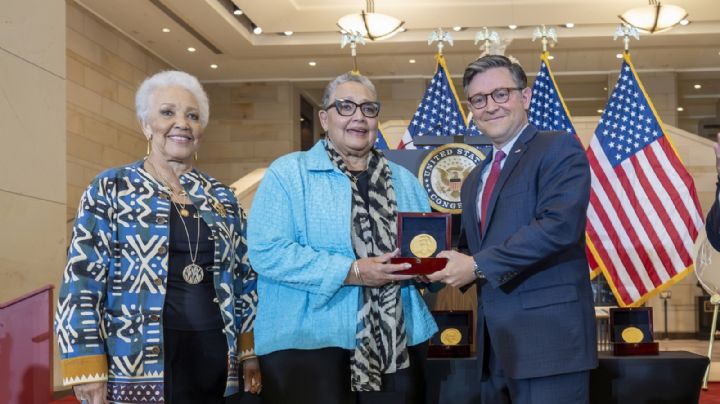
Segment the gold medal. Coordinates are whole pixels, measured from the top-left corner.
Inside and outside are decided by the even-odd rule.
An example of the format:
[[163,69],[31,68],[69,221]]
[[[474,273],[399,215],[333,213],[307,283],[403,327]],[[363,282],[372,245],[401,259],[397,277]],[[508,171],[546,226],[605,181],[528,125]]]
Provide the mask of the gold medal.
[[450,346],[458,345],[462,339],[462,335],[461,331],[456,328],[448,328],[443,330],[440,336],[440,340],[443,345]]
[[180,209],[180,215],[183,217],[188,217],[189,215],[189,211],[183,207],[183,208]]
[[431,257],[437,248],[437,243],[435,239],[428,234],[419,234],[412,239],[410,245],[410,249],[413,254],[417,257],[424,258]]
[[644,338],[644,334],[642,330],[636,327],[627,327],[622,331],[621,335],[623,342],[630,343],[638,343],[642,342]]

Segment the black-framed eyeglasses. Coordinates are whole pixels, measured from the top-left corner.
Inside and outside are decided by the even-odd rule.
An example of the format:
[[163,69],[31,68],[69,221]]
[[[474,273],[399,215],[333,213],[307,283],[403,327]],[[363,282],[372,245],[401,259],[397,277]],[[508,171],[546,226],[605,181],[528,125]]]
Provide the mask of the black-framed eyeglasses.
[[522,88],[499,88],[494,90],[490,93],[482,94],[482,93],[471,96],[468,101],[473,108],[478,109],[484,108],[487,104],[488,96],[491,96],[495,103],[502,104],[506,103],[509,99],[510,95],[513,90],[522,90]]
[[381,103],[377,102],[366,102],[358,104],[350,100],[338,99],[332,103],[334,104],[325,109],[328,110],[334,107],[341,116],[352,116],[359,106],[362,114],[363,115],[368,118],[374,118],[379,115]]

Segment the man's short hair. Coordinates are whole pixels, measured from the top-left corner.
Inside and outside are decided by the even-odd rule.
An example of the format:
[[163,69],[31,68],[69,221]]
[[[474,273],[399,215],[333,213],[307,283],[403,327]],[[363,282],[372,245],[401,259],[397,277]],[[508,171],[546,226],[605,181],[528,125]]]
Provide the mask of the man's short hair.
[[470,64],[469,64],[464,73],[463,80],[463,85],[465,96],[468,97],[467,89],[469,84],[475,76],[478,74],[494,68],[506,68],[510,73],[517,88],[523,89],[527,87],[527,77],[523,69],[519,63],[513,61],[507,57],[502,55],[486,55],[479,58]]

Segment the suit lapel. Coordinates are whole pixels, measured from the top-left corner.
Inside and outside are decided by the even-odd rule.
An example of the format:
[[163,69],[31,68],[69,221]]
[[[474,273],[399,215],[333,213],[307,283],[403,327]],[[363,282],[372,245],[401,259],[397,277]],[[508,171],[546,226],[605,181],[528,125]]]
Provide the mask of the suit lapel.
[[528,125],[520,135],[518,139],[513,146],[507,157],[489,200],[487,210],[487,220],[481,224],[486,235],[487,229],[491,222],[495,206],[501,191],[507,182],[514,169],[527,149],[527,142],[533,138],[538,130],[532,125]]

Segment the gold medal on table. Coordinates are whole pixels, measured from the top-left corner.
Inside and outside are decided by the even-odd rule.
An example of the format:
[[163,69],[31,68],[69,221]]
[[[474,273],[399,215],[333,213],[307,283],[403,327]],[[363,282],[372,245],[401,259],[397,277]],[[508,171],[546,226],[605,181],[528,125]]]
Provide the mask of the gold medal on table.
[[642,330],[636,327],[627,327],[622,331],[621,335],[623,342],[630,343],[639,343],[643,341],[644,337]]
[[419,234],[412,239],[410,243],[410,249],[413,254],[417,257],[424,258],[431,257],[437,248],[437,243],[435,239],[428,234]]
[[458,345],[462,339],[462,335],[461,331],[456,328],[448,328],[443,330],[440,336],[440,340],[443,345],[450,346]]

